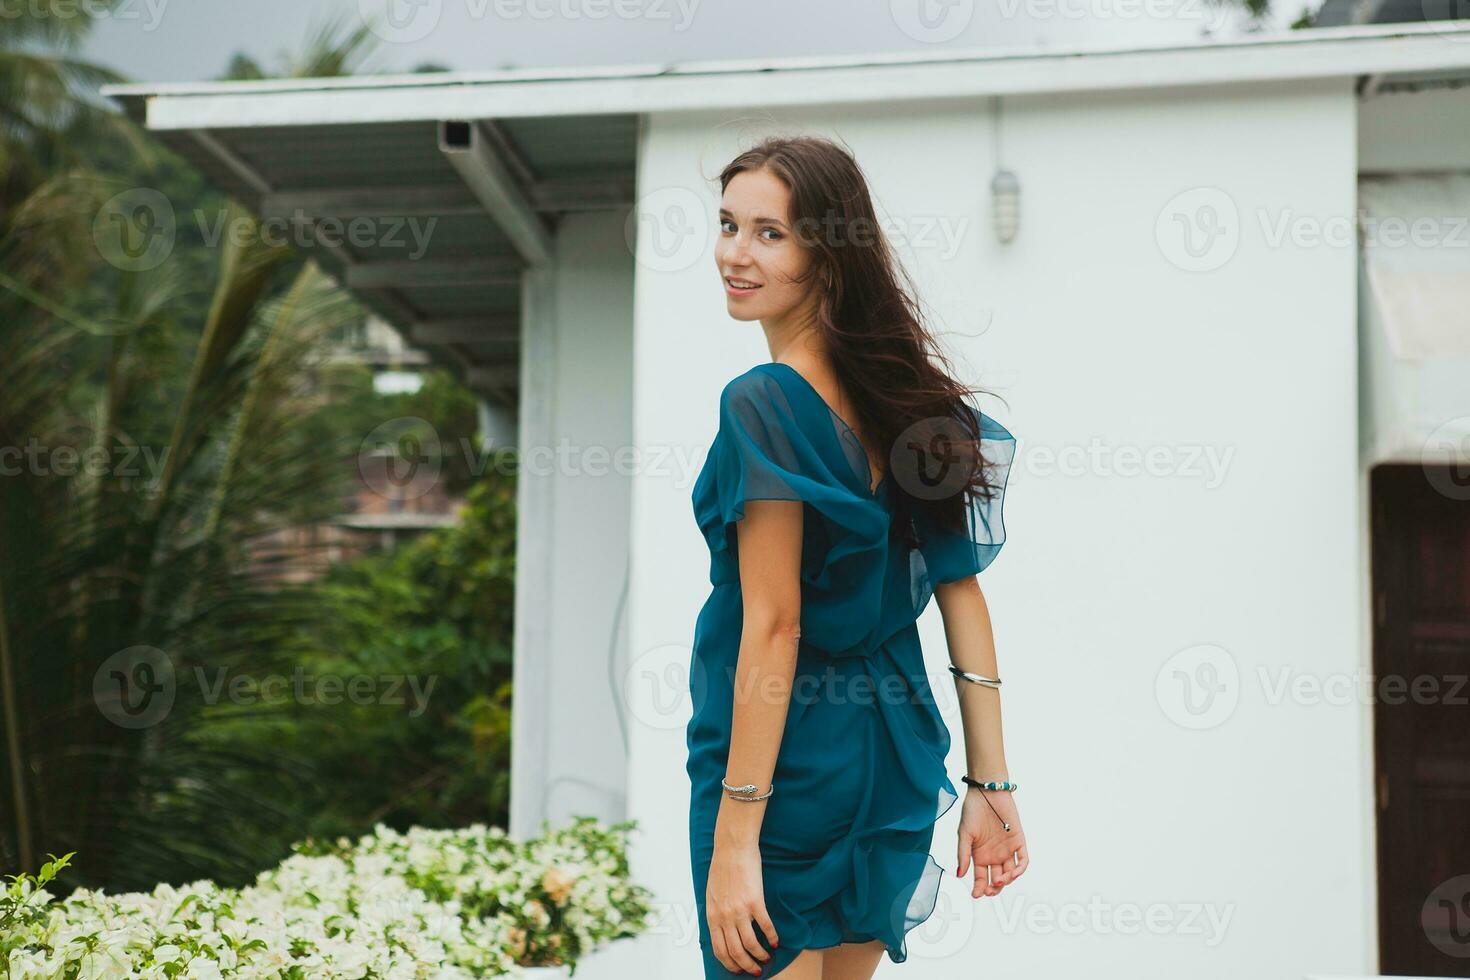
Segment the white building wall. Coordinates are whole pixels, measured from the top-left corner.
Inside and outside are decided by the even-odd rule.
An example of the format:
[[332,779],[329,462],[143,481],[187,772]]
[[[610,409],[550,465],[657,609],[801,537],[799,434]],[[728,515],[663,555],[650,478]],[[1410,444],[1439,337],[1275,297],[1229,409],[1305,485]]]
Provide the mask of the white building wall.
[[614,822],[625,818],[627,749],[621,731],[616,683],[626,651],[625,595],[632,468],[621,462],[632,442],[632,255],[623,238],[623,216],[613,211],[568,215],[558,230],[554,260],[546,271],[528,276],[525,294],[522,353],[516,650],[511,809],[511,834],[520,837],[536,836],[544,819],[557,828],[581,813]]
[[[666,902],[664,924],[638,945],[643,976],[698,976],[697,927],[688,861],[683,685],[696,613],[707,594],[707,556],[689,506],[693,477],[716,424],[716,399],[723,382],[769,356],[759,326],[729,320],[711,255],[719,168],[756,136],[771,129],[837,134],[851,146],[908,245],[901,249],[967,380],[1005,395],[982,404],[1020,438],[1006,511],[1009,545],[982,581],[992,610],[1005,690],[1007,750],[1035,866],[997,898],[971,900],[965,883],[947,878],[934,917],[912,935],[904,976],[1161,976],[1230,977],[1373,973],[1375,952],[1370,710],[1341,691],[1363,664],[1355,359],[1355,247],[1313,239],[1315,226],[1354,213],[1356,105],[1347,82],[1007,99],[1002,154],[1023,186],[1019,240],[1001,247],[989,231],[988,188],[994,165],[990,104],[972,101],[749,114],[664,114],[651,118],[641,153],[639,196],[645,204],[635,290],[634,435],[648,462],[633,485],[630,685],[644,692],[632,706],[629,815],[641,821],[633,871]],[[932,606],[921,625],[932,676],[953,732],[952,779],[963,771],[963,747],[938,612]],[[958,806],[938,824],[931,853],[952,869]],[[702,240],[678,250],[678,228]]]

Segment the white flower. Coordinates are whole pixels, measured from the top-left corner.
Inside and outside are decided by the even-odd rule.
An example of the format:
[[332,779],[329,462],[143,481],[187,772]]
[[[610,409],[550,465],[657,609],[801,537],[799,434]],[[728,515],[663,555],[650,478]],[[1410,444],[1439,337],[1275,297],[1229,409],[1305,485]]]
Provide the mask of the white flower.
[[192,980],[219,980],[222,976],[218,962],[201,956],[196,956],[189,963],[185,976]]
[[[512,840],[500,829],[477,824],[460,830],[411,829],[402,835],[381,824],[354,843],[343,838],[339,854],[310,856],[296,852],[243,889],[226,889],[206,880],[116,896],[80,888],[61,903],[21,881],[17,890],[34,895],[36,907],[50,909],[45,923],[30,930],[6,963],[10,980],[50,980],[67,974],[88,980],[164,980],[184,962],[186,980],[276,980],[288,971],[333,980],[453,980],[508,975],[528,949],[553,949],[573,960],[615,936],[633,934],[657,922],[644,893],[614,872],[625,863],[623,838],[593,824],[580,824],[523,844]],[[560,925],[552,932],[553,910],[533,897],[545,894],[554,902]]]

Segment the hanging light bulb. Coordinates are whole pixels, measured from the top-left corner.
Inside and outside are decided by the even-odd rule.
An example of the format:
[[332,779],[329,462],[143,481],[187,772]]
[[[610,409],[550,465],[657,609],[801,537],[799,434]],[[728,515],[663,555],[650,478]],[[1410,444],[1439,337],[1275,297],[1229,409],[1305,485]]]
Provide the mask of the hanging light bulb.
[[992,208],[995,233],[1001,244],[1008,244],[1014,240],[1019,230],[1020,187],[1018,177],[1012,172],[1003,168],[996,171],[991,182]]

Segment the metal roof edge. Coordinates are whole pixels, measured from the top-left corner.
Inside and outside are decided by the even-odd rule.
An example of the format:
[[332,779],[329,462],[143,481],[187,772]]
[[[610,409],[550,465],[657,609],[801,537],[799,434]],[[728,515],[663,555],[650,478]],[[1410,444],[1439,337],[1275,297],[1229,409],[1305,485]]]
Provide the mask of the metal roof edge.
[[[548,116],[873,101],[1325,78],[1394,72],[1470,69],[1470,20],[1393,25],[1363,25],[1293,31],[1187,43],[1047,49],[979,49],[746,60],[298,79],[105,85],[100,93],[121,102],[155,129],[382,122],[451,118]],[[790,86],[793,73],[805,74],[800,87]]]

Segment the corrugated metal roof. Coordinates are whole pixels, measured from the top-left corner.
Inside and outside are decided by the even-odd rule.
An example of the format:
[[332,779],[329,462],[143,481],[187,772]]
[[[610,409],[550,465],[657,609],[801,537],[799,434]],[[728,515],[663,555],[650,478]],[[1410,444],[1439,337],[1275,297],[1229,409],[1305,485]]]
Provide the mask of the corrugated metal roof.
[[[1346,27],[1180,44],[1047,51],[957,50],[770,60],[228,82],[105,86],[102,91],[202,171],[209,180],[259,213],[290,215],[308,211],[314,220],[342,223],[357,219],[386,231],[380,238],[312,249],[362,300],[411,338],[480,380],[499,377],[516,363],[514,327],[520,302],[519,269],[541,258],[561,213],[632,206],[639,118],[651,111],[895,100],[1341,77],[1372,73],[1377,86],[1459,77],[1470,70],[1470,42],[1469,21],[1388,27]],[[416,220],[433,226],[420,248],[387,241],[386,227]],[[472,131],[475,153],[457,153],[444,142],[456,119],[459,136]]]
[[[415,121],[331,126],[164,130],[154,134],[224,191],[261,216],[297,222],[340,236],[341,246],[328,247],[305,235],[303,248],[386,321],[468,379],[500,379],[518,364],[519,270],[527,264],[513,240],[493,218],[442,149],[438,122]],[[631,207],[636,165],[637,116],[593,116],[510,120],[502,124],[477,120],[477,136],[504,166],[511,190],[550,233],[564,212]],[[494,380],[479,385],[513,406],[516,385]]]

